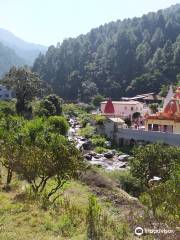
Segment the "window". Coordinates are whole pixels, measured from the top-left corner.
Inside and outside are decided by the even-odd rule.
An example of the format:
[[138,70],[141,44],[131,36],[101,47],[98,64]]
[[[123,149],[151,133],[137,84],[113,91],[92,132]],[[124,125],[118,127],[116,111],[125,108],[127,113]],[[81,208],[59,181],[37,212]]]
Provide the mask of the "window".
[[135,110],[133,109],[135,108],[131,107],[131,111]]
[[127,106],[125,106],[124,109],[127,110]]

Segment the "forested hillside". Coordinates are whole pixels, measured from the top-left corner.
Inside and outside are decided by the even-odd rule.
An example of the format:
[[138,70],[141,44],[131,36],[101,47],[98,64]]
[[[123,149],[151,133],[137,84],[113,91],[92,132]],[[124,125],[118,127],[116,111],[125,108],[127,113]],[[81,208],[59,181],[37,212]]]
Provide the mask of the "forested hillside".
[[122,96],[131,96],[138,93],[154,91],[158,92],[163,84],[167,85],[172,82],[174,83],[178,81],[177,75],[180,73],[180,5],[178,4],[165,10],[161,10],[156,13],[150,13],[139,18],[127,19],[109,23],[92,30],[85,35],[81,35],[77,38],[64,40],[61,44],[57,44],[57,47],[51,46],[45,55],[40,55],[34,63],[33,70],[39,72],[42,78],[46,81],[52,84],[57,93],[66,99],[76,100],[79,99],[87,101],[98,92],[105,96],[110,96],[114,99],[118,99]]
[[24,61],[18,56],[17,55],[11,48],[4,46],[1,42],[0,44],[0,77],[10,69],[13,65],[18,66],[23,65]]

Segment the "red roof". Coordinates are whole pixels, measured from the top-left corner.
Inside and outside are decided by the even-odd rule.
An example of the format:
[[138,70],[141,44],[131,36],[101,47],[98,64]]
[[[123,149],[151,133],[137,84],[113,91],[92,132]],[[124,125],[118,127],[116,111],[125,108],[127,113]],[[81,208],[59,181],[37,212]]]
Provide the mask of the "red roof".
[[165,108],[163,112],[159,112],[154,115],[151,115],[146,118],[151,119],[160,119],[173,120],[180,121],[180,87],[178,87],[174,96],[173,97],[170,101]]
[[114,106],[111,99],[109,99],[106,104],[105,106],[104,113],[109,114],[114,114],[115,113]]

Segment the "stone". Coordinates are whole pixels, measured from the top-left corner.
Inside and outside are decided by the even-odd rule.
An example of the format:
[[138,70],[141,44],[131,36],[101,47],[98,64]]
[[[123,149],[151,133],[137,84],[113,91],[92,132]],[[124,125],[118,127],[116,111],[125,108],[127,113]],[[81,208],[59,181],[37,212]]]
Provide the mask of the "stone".
[[104,152],[104,157],[108,158],[112,158],[113,157],[113,153],[111,152],[106,152],[105,154]]
[[128,161],[129,155],[125,154],[124,155],[120,155],[118,158],[119,161],[124,161],[124,162]]
[[93,157],[89,154],[85,154],[84,156],[86,159],[86,160],[90,161],[92,158]]
[[121,168],[126,168],[127,167],[127,163],[123,163],[118,167]]
[[92,145],[91,141],[87,141],[83,143],[82,142],[82,146],[84,150],[91,150],[92,146]]

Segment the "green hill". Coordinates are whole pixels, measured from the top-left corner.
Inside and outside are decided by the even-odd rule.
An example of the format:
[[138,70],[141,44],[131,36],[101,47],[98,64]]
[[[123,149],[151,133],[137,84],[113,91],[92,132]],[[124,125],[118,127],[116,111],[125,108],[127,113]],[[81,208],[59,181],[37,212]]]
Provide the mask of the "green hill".
[[11,48],[4,46],[1,42],[0,45],[0,76],[1,76],[9,70],[13,65],[18,66],[22,65],[24,64],[24,60],[19,57]]
[[180,5],[178,4],[167,9],[158,11],[157,13],[150,13],[139,18],[120,20],[106,24],[92,30],[85,35],[81,35],[76,38],[71,38],[63,41],[62,44],[58,44],[57,47],[51,46],[45,55],[40,55],[34,62],[33,70],[39,72],[42,78],[46,81],[52,84],[57,93],[66,99],[73,100],[80,99],[87,102],[92,96],[98,92],[105,96],[110,96],[115,99],[119,99],[122,96],[132,96],[139,93],[153,91],[158,92],[163,84],[167,85],[171,83],[175,83],[179,80],[177,76],[180,72]]

